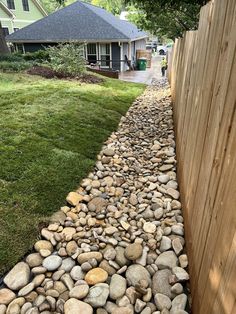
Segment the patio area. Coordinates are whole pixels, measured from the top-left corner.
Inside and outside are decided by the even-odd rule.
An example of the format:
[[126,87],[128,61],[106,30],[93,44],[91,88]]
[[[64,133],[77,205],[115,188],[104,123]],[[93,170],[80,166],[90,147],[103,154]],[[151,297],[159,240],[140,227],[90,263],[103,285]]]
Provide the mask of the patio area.
[[147,70],[145,71],[131,71],[121,72],[119,75],[119,79],[125,81],[139,83],[143,83],[149,85],[151,85],[152,81],[161,78],[161,70],[160,63],[163,56],[156,56],[152,58],[152,64],[151,68],[147,68]]

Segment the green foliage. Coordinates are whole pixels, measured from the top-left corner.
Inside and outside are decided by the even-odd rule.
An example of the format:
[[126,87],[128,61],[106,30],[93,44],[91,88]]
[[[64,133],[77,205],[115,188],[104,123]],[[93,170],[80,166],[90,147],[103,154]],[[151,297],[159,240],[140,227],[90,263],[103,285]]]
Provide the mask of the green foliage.
[[5,72],[19,72],[28,69],[32,66],[32,63],[28,62],[24,61],[13,61],[15,62],[9,61],[1,61],[0,64],[0,71]]
[[93,0],[90,2],[94,5],[99,6],[105,9],[115,15],[120,15],[121,11],[125,8],[125,1],[123,0]]
[[141,94],[145,87],[141,84],[134,84],[117,80],[107,79],[101,84],[80,84],[76,81],[56,80],[48,80],[35,76],[30,76],[22,74],[6,74],[0,73],[0,80],[0,126],[0,166],[0,275],[11,268],[33,246],[39,234],[38,226],[41,221],[46,221],[50,215],[64,205],[66,196],[69,192],[76,189],[81,181],[89,172],[95,164],[96,156],[107,138],[117,127],[120,120],[136,97]]
[[[76,1],[77,0],[41,0],[42,3],[44,7],[48,13],[51,13],[64,6],[70,5],[72,3]],[[91,2],[91,0],[84,0],[84,2],[92,3]]]
[[79,43],[75,43],[71,42],[72,43],[64,43],[60,44],[57,46],[52,46],[46,49],[49,55],[50,60],[49,63],[50,67],[55,71],[68,74],[75,76],[80,74],[84,72],[85,70],[85,60],[83,55],[84,51],[84,45]]
[[10,62],[14,62],[23,61],[24,59],[23,60],[23,55],[18,53],[12,53],[10,54],[11,53],[7,54],[0,55],[0,62],[5,61]]
[[131,3],[136,5],[137,13],[129,15],[130,20],[136,23],[140,27],[153,33],[160,36],[165,36],[172,39],[176,37],[182,36],[183,32],[189,30],[195,30],[198,26],[199,14],[201,6],[207,2],[207,0],[175,0],[177,1],[169,0],[127,0],[127,3]]
[[46,50],[38,50],[38,51],[30,53],[29,52],[23,55],[24,60],[29,61],[35,61],[40,63],[45,61],[49,61],[49,52]]

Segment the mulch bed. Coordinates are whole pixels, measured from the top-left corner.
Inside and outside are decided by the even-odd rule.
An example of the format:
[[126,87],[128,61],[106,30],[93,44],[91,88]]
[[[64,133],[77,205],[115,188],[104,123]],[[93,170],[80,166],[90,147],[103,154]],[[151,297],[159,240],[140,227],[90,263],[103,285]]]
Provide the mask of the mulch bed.
[[94,75],[85,73],[79,76],[74,76],[67,73],[59,72],[57,72],[53,70],[48,67],[42,66],[35,66],[26,71],[28,74],[33,75],[38,75],[48,79],[56,78],[61,79],[74,79],[79,81],[83,83],[94,84],[98,84],[104,82],[104,80]]

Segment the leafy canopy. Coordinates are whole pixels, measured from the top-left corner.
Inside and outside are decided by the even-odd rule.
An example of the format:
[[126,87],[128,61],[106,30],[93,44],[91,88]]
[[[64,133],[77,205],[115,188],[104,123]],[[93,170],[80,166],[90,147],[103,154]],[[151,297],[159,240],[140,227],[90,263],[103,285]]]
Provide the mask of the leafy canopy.
[[153,33],[160,36],[165,36],[173,39],[182,35],[184,31],[196,29],[198,25],[199,15],[200,10],[201,6],[205,4],[209,0],[126,0],[126,4],[132,4],[136,7],[136,12],[131,14],[129,18],[134,22],[140,27]]

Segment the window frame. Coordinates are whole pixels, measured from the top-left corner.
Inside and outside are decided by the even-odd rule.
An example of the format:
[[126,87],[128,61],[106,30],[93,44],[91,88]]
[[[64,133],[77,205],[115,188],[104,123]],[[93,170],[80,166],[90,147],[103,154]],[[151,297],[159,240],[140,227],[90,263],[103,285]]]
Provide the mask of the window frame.
[[[100,67],[103,68],[112,68],[112,47],[111,43],[100,43],[99,48],[99,53]],[[106,45],[106,49],[107,51],[107,47],[109,46],[109,54],[108,54],[106,50],[106,55],[101,53],[102,49],[101,46],[103,46]],[[102,56],[108,57],[109,56],[109,60],[102,60]],[[104,62],[107,64],[109,63],[109,65],[105,65],[101,64]]]
[[[98,61],[98,47],[97,43],[88,43],[86,46],[86,59],[90,64],[95,62],[90,61],[92,62],[89,62],[89,56],[94,56],[96,60],[96,64]],[[94,45],[96,51],[94,53],[90,53],[89,50],[90,45]]]
[[7,5],[8,9],[13,10],[15,10],[15,4],[14,0],[7,0]]
[[[9,28],[7,27],[2,26],[2,27],[4,38],[10,34],[9,32]],[[6,31],[7,29],[7,33]]]
[[24,13],[25,12],[29,12],[30,11],[29,6],[29,1],[27,0],[22,0],[22,5]]

